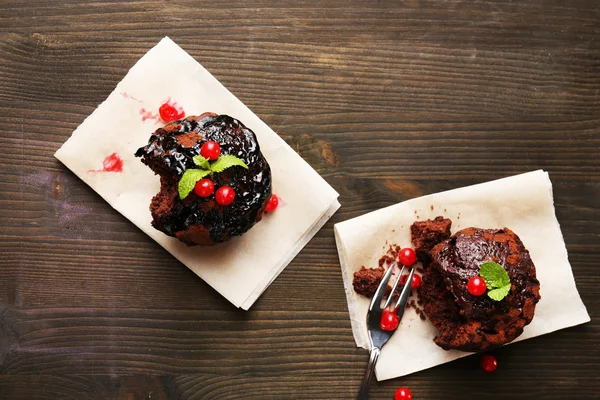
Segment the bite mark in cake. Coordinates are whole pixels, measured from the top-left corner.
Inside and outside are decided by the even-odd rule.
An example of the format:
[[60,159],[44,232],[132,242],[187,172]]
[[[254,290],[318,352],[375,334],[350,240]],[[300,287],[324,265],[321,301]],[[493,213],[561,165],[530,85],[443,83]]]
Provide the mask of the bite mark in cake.
[[411,240],[414,246],[418,258],[426,268],[430,261],[429,253],[434,246],[444,240],[450,237],[452,221],[442,216],[437,216],[434,220],[429,219],[424,221],[417,221],[412,224],[410,228],[411,232]]

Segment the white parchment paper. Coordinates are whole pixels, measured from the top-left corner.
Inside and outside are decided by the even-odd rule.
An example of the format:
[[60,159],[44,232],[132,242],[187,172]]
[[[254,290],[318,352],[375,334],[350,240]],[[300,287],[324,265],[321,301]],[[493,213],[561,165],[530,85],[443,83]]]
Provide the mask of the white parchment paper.
[[[260,295],[334,213],[339,207],[335,190],[273,131],[194,59],[167,37],[165,38],[137,62],[106,100],[75,130],[69,140],[56,152],[55,156],[115,208],[236,306],[247,310]],[[280,207],[274,213],[267,215],[247,233],[226,243],[211,247],[189,247],[153,228],[149,208],[150,200],[159,190],[159,177],[132,155],[138,148],[147,144],[149,137],[163,123],[147,116],[158,112],[159,106],[169,99],[183,107],[187,115],[196,115],[208,111],[229,115],[238,119],[255,132],[264,155],[271,166],[273,178],[273,191],[282,199]],[[124,162],[123,173],[92,171],[101,169],[104,158],[113,153],[119,154]]]
[[[356,294],[352,287],[353,273],[363,266],[376,268],[378,260],[387,247],[386,241],[405,247],[410,246],[410,225],[417,219],[422,220],[442,215],[453,220],[452,233],[467,227],[492,228],[508,227],[520,237],[531,255],[541,286],[540,290],[541,300],[537,305],[534,318],[531,324],[525,327],[524,333],[515,341],[519,341],[590,321],[589,316],[576,288],[564,241],[554,210],[551,182],[546,172],[539,170],[533,172],[409,200],[335,225],[335,233],[354,337],[358,347],[368,348],[366,321],[369,299]],[[408,308],[397,331],[383,349],[376,368],[376,374],[379,381],[405,375],[451,361],[469,354],[464,352],[443,350],[432,341],[437,332],[429,321],[422,321],[412,308]]]

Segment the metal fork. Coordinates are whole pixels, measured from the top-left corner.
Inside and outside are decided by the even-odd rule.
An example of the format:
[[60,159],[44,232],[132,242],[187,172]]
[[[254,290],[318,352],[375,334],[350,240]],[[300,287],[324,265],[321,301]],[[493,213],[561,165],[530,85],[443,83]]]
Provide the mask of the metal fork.
[[408,268],[410,272],[405,284],[395,305],[391,310],[395,310],[400,320],[404,312],[410,293],[412,280],[415,272],[414,268],[407,267],[403,266],[395,281],[390,293],[383,307],[381,307],[382,299],[386,292],[387,286],[393,271],[396,267],[398,263],[394,262],[385,273],[371,301],[367,316],[367,325],[370,344],[370,356],[368,366],[358,396],[358,400],[368,400],[369,386],[375,367],[378,358],[382,348],[393,334],[395,330],[388,331],[381,329],[380,324],[383,310],[391,304],[393,299],[393,295],[396,290],[405,269]]

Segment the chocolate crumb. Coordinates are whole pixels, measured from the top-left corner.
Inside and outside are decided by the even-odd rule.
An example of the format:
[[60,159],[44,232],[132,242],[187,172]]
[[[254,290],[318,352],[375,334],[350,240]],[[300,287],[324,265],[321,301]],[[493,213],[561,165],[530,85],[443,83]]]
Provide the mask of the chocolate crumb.
[[419,314],[421,320],[425,321],[426,319],[425,315],[423,314],[425,313],[420,313],[422,314]]
[[433,211],[434,210],[434,206],[432,205],[430,205],[430,209]]
[[[394,244],[390,244],[387,251],[379,260],[378,263],[380,267],[388,266],[390,265],[396,260],[401,249],[399,245]],[[387,240],[385,244],[388,244]]]

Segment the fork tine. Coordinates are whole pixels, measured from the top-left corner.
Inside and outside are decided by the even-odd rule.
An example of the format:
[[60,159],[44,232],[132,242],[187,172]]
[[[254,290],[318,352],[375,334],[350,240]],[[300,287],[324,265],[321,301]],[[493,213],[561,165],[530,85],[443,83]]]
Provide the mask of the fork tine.
[[394,269],[396,265],[395,261],[388,269],[385,273],[372,299],[369,307],[369,311],[378,310],[376,311],[381,311],[381,302],[382,298],[386,291],[387,285]]
[[411,290],[411,285],[413,277],[415,272],[415,268],[411,268],[411,270],[406,282],[408,282],[404,286],[401,292],[395,307],[396,312],[400,319],[401,319],[405,309]]
[[392,302],[394,293],[399,283],[405,268],[403,265],[399,273],[396,277],[395,281],[392,287],[390,294],[387,299],[383,307],[383,309],[387,308],[390,304]]

